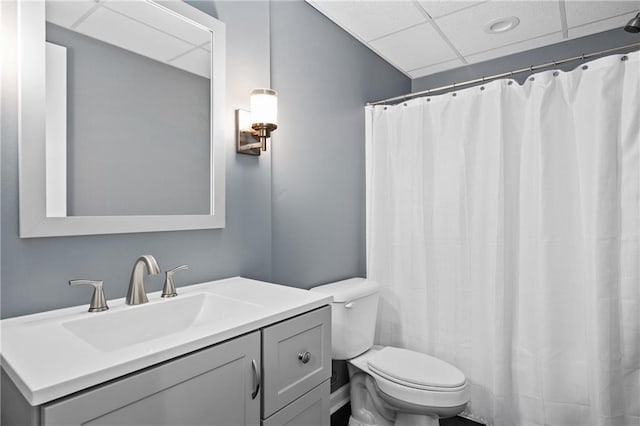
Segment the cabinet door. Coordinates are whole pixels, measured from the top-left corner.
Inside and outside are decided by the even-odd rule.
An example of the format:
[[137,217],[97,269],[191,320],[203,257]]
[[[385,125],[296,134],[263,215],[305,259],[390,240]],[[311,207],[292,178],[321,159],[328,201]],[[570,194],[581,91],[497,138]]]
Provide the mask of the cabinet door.
[[328,305],[318,309],[263,329],[263,410],[262,417],[267,418],[283,407],[314,388],[331,376],[331,309]]
[[262,422],[262,426],[282,426],[286,425],[297,426],[329,426],[330,422],[330,379],[326,381],[281,410]]
[[260,396],[251,397],[256,385],[253,362],[260,371],[260,335],[258,331],[221,344],[199,351],[79,394],[42,406],[42,416],[44,425],[188,425],[259,425],[260,409]]

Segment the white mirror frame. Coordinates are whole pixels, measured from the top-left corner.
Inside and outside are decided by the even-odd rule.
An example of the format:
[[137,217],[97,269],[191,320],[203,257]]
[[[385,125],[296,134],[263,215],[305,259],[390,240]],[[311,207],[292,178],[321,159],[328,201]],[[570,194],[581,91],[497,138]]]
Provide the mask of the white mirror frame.
[[47,195],[45,142],[46,116],[46,79],[45,56],[46,18],[44,1],[18,0],[18,53],[19,161],[19,191],[20,237],[24,238],[185,230],[221,228],[225,227],[225,167],[224,144],[225,58],[225,27],[223,23],[181,1],[156,2],[145,0],[212,33],[211,96],[211,184],[211,199],[210,214],[186,215],[95,216],[47,217]]

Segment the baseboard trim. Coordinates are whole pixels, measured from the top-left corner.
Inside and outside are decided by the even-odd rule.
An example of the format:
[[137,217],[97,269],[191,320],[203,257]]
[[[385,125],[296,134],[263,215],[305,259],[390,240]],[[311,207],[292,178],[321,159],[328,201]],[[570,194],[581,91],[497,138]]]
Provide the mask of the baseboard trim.
[[347,383],[335,391],[330,395],[330,414],[332,414],[347,404],[350,400],[350,385]]

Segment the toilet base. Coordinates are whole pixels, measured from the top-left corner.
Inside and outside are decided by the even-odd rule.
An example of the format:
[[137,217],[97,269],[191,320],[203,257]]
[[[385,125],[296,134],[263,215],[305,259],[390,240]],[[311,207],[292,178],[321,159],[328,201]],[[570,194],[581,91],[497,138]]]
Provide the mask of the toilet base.
[[[395,426],[439,426],[440,422],[437,416],[420,415],[407,413],[398,413],[395,422],[392,424]],[[365,423],[354,418],[350,415],[348,426],[383,426],[377,424]]]
[[379,426],[378,424],[374,423],[367,423],[360,421],[356,419],[352,416],[350,416],[348,426]]
[[438,416],[423,415],[407,413],[399,412],[397,415],[396,420],[393,426],[439,426],[440,422]]

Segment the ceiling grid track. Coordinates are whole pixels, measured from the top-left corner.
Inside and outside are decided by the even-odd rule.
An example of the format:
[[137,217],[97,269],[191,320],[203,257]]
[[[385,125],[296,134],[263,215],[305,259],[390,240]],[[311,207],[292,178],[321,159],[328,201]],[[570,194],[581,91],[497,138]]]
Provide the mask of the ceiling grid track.
[[71,29],[75,29],[82,23],[97,10],[102,7],[102,4],[98,3],[96,3],[93,7],[77,19],[70,27]]
[[431,16],[422,6],[417,0],[413,0],[414,4],[432,26],[436,30],[443,40],[451,49],[455,53],[457,57],[464,65],[468,64],[466,59],[459,51],[449,39]]
[[563,39],[568,39],[568,29],[567,16],[566,9],[565,0],[559,0],[558,6],[559,4],[560,17],[562,29],[562,35]]

